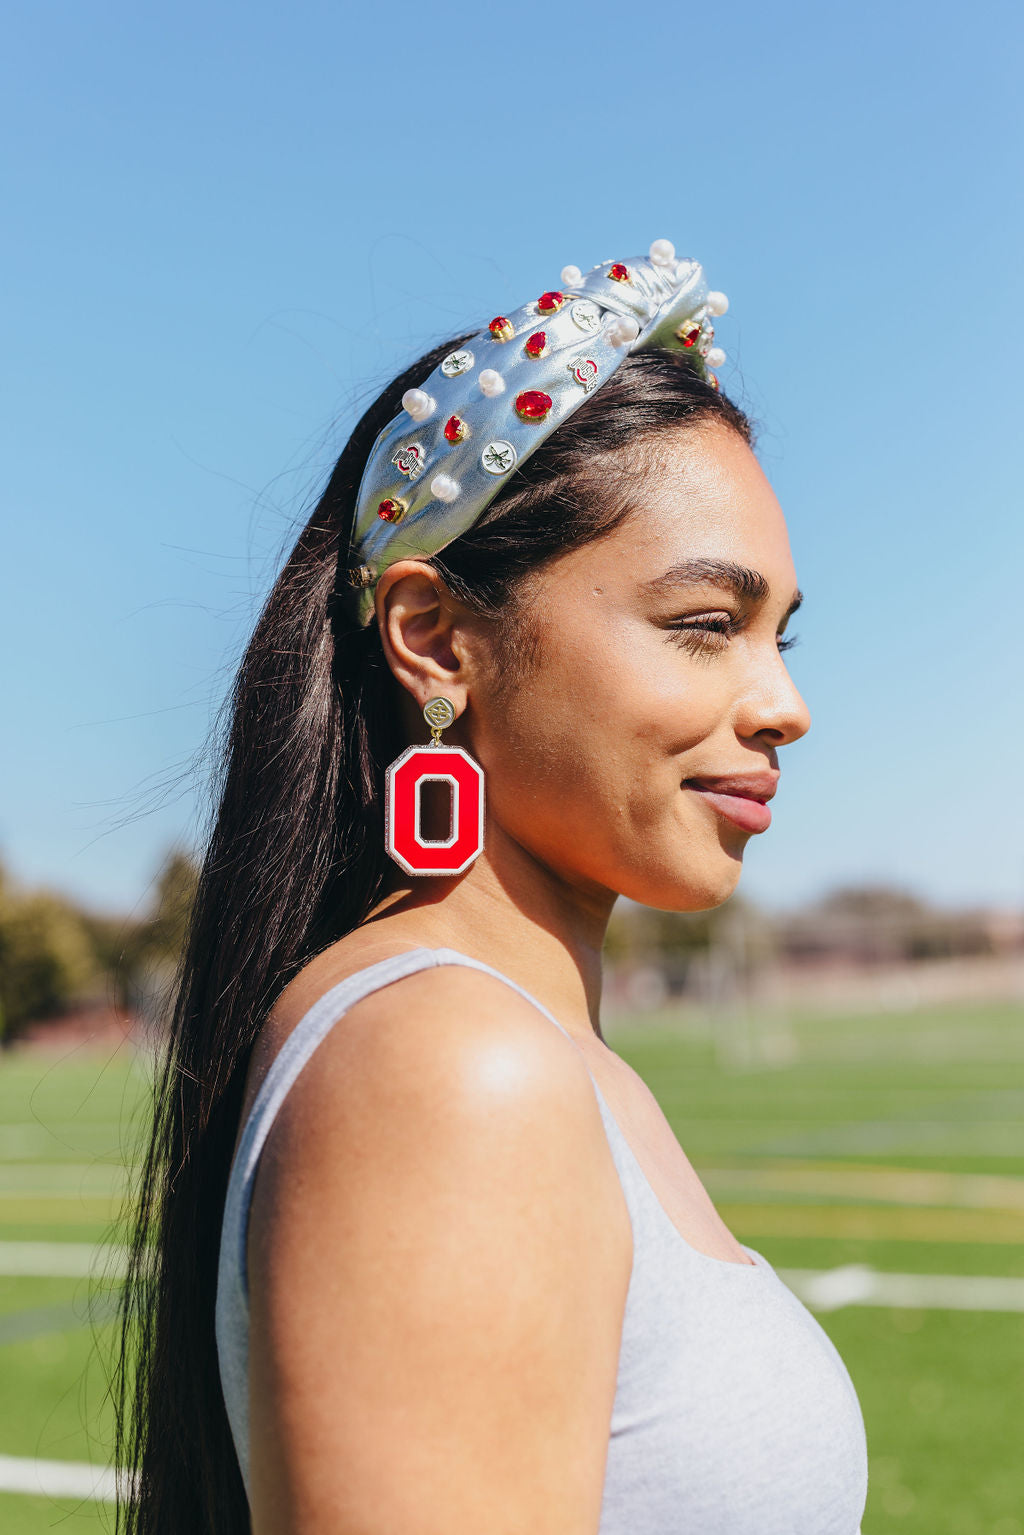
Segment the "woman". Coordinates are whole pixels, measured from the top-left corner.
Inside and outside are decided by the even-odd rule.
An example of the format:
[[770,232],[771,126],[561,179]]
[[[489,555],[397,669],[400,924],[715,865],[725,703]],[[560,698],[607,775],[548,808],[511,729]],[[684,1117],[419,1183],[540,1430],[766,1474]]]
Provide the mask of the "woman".
[[563,287],[430,352],[387,388],[359,423],[267,603],[237,679],[221,794],[185,953],[125,1312],[125,1354],[137,1334],[141,1361],[122,1423],[122,1458],[140,1471],[125,1527],[139,1532],[376,1535],[676,1535],[856,1535],[866,1496],[865,1431],[855,1391],[835,1347],[762,1256],[727,1231],[646,1085],[605,1045],[600,1025],[601,943],[617,895],[676,912],[714,908],[734,891],[748,837],[768,827],[781,747],[806,732],[809,715],[782,662],[786,621],[800,602],[782,513],[751,450],[749,422],[717,387],[711,320],[726,304],[664,240],[647,257],[562,272]]

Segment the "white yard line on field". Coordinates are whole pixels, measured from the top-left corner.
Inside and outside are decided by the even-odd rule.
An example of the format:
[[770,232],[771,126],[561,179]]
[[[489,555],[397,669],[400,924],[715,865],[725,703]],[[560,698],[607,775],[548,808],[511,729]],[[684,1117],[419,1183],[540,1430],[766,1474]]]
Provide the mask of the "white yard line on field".
[[121,1278],[125,1271],[125,1252],[122,1248],[99,1244],[63,1242],[0,1241],[0,1276],[73,1277]]
[[[776,1267],[777,1276],[812,1310],[829,1311],[851,1304],[902,1308],[1024,1311],[1024,1278],[886,1272],[861,1264],[851,1264],[825,1270]],[[125,1272],[126,1252],[122,1248],[75,1243],[0,1241],[0,1276],[120,1278]]]
[[956,1173],[890,1166],[856,1167],[788,1162],[784,1165],[738,1168],[701,1166],[700,1177],[715,1199],[744,1198],[763,1193],[783,1193],[864,1199],[892,1204],[1024,1211],[1024,1179],[1004,1175]]
[[108,1468],[87,1463],[40,1460],[0,1455],[0,1492],[86,1499],[114,1502],[117,1495],[117,1474]]
[[0,1163],[0,1197],[60,1198],[77,1195],[94,1197],[125,1192],[130,1176],[124,1165],[97,1160],[93,1162],[38,1162]]
[[[826,1163],[800,1163],[789,1160],[783,1165],[748,1167],[702,1166],[700,1176],[708,1189],[716,1198],[746,1198],[755,1193],[778,1192],[861,1198],[888,1203],[1024,1211],[1024,1178],[987,1174],[956,1173],[889,1166],[864,1167],[832,1166]],[[98,1198],[127,1192],[133,1171],[125,1165],[97,1160],[90,1162],[25,1162],[0,1165],[0,1198],[58,1199],[72,1197]]]
[[[100,1122],[74,1126],[72,1130],[59,1124],[53,1129],[34,1120],[0,1125],[0,1161],[46,1160],[55,1154],[68,1153],[75,1157],[87,1156],[94,1151],[102,1154],[105,1159],[120,1159],[123,1151],[122,1140],[125,1133],[117,1122]],[[72,1135],[74,1144],[66,1138],[68,1134]]]
[[850,1264],[827,1270],[777,1269],[778,1277],[813,1311],[833,1311],[849,1305],[859,1305],[919,1309],[952,1309],[1013,1312],[1024,1311],[1024,1278],[882,1272],[862,1264]]

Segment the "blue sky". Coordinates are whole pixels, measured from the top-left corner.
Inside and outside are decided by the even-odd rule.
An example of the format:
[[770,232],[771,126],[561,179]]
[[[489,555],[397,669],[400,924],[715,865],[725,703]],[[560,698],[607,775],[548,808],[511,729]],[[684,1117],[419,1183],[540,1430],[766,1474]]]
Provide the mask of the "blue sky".
[[772,830],[749,845],[742,889],[767,905],[792,905],[843,881],[894,880],[940,902],[1020,903],[1024,896],[1019,574],[1024,558],[1019,482],[1022,19],[1010,4],[805,4],[508,6],[182,3],[155,7],[35,3],[9,11],[0,70],[3,173],[2,606],[6,736],[0,797],[0,856],[20,880],[59,888],[104,909],[141,909],[167,846],[194,837],[204,812],[205,740],[266,590],[362,403],[426,345],[556,284],[561,268],[644,252],[655,236],[698,258],[732,305],[719,325],[725,386],[761,423],[760,456],[787,512],[804,605],[789,662],[814,715],[810,735],[786,751]]

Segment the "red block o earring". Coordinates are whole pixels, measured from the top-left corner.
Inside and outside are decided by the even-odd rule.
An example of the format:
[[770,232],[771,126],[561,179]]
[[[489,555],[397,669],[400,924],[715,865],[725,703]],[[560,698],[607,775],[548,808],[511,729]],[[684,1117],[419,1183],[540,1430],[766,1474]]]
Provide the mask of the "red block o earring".
[[[464,872],[482,851],[484,824],[484,774],[479,764],[460,747],[442,745],[441,734],[455,719],[455,709],[449,700],[440,696],[429,701],[422,710],[431,730],[431,746],[411,747],[387,767],[385,789],[385,839],[387,852],[407,873],[417,875],[452,875]],[[451,821],[449,837],[441,839],[425,839],[420,831],[422,784],[435,781],[447,782],[451,790]]]

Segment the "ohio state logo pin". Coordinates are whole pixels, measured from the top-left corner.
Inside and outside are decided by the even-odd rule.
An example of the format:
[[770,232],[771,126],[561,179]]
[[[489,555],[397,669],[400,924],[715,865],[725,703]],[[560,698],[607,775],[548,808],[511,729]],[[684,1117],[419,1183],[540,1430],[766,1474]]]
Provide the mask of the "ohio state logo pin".
[[596,363],[593,359],[587,358],[580,362],[567,364],[568,368],[575,381],[581,385],[586,393],[596,384],[598,376],[598,368]]
[[411,480],[415,480],[423,471],[425,460],[425,451],[422,444],[416,443],[398,449],[392,457],[392,462],[399,471]]

